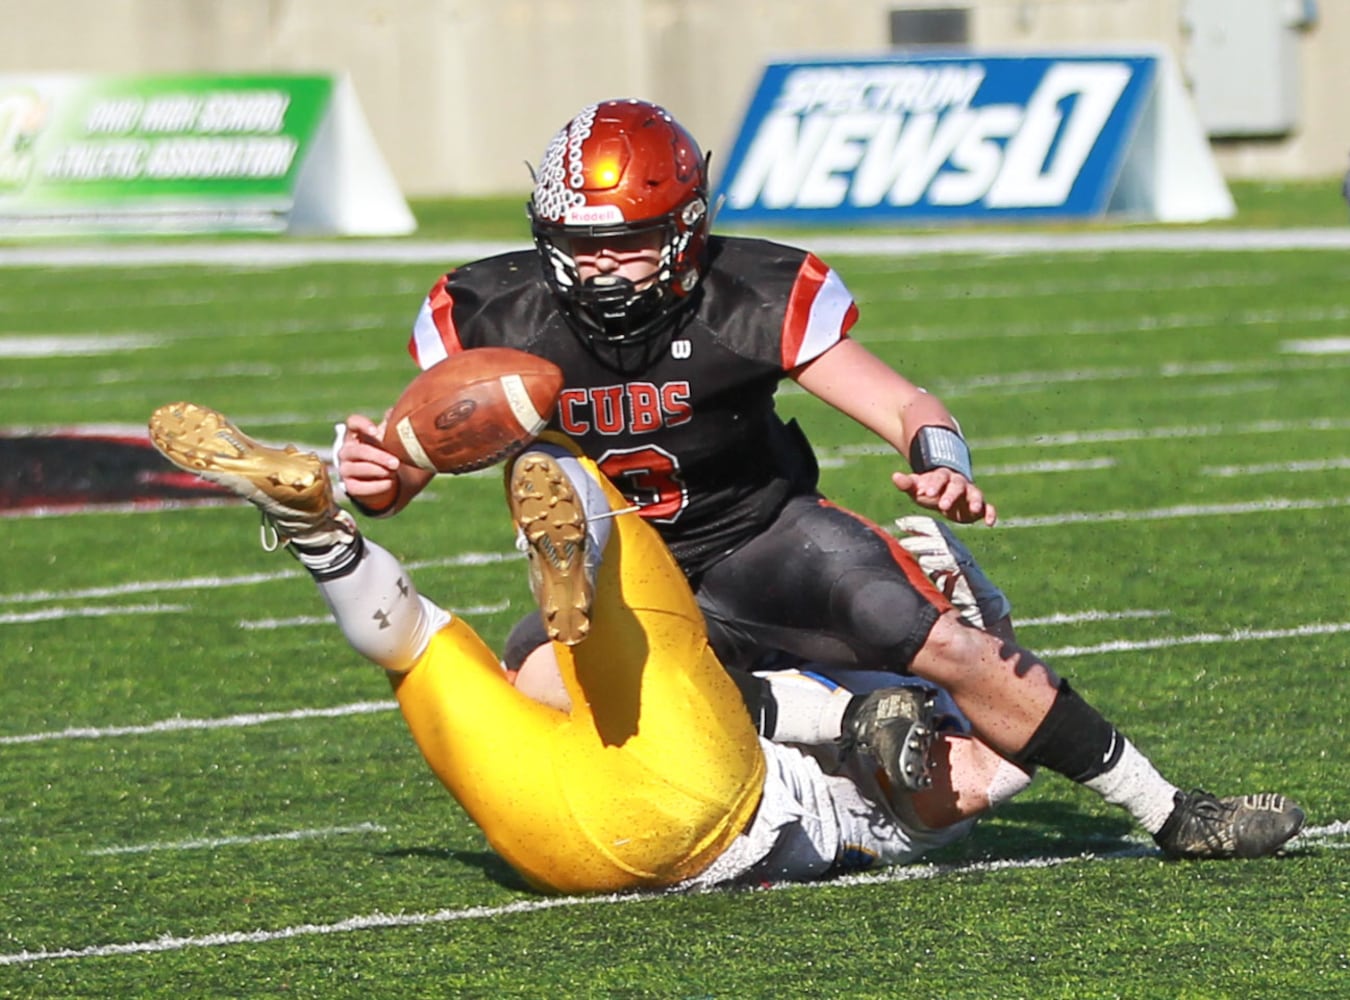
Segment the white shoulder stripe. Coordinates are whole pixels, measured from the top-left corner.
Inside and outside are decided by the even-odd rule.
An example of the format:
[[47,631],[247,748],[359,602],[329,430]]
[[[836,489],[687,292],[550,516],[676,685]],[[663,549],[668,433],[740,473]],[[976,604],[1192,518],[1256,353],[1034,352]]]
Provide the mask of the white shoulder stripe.
[[806,330],[795,361],[797,365],[803,364],[819,356],[842,339],[844,322],[854,300],[843,281],[833,269],[829,270],[811,305]]
[[416,360],[420,368],[424,370],[449,356],[432,318],[429,298],[424,300],[413,328],[413,337]]

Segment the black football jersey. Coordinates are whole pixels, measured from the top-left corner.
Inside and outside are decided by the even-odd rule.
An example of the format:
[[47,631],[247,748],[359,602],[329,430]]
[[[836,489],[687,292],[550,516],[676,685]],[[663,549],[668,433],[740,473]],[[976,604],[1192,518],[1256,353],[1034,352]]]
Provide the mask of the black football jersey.
[[803,441],[779,419],[772,400],[779,381],[841,340],[857,317],[856,303],[836,273],[812,254],[780,244],[743,238],[712,237],[706,275],[673,332],[646,344],[619,348],[593,347],[571,329],[545,281],[533,249],[487,258],[450,271],[431,290],[417,319],[408,349],[423,369],[457,351],[486,346],[510,346],[551,360],[563,370],[565,385],[550,426],[572,437],[665,538],[679,562],[691,576],[762,529],[792,493],[814,488],[814,464]]

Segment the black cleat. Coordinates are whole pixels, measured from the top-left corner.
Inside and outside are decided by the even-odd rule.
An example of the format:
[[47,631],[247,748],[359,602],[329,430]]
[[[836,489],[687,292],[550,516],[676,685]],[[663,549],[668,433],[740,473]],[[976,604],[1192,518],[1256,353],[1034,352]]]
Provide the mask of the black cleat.
[[932,689],[914,686],[898,686],[876,690],[855,700],[846,711],[841,742],[846,750],[856,749],[870,753],[878,761],[893,787],[917,791],[929,787],[933,781],[929,772],[929,754],[934,738],[933,718],[935,699]]
[[1176,793],[1174,809],[1154,839],[1167,857],[1174,859],[1210,859],[1255,858],[1272,855],[1302,828],[1306,816],[1298,805],[1278,794],[1262,793],[1221,799],[1202,790]]

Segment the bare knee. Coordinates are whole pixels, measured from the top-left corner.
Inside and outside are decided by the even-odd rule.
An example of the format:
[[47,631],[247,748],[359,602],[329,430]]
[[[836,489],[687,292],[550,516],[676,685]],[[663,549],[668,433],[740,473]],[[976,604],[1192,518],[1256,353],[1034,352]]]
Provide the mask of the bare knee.
[[956,612],[948,611],[937,620],[911,666],[913,673],[955,692],[966,686],[974,675],[978,674],[996,642],[992,637],[962,624]]
[[955,611],[948,611],[938,619],[911,667],[913,673],[946,688],[955,695],[972,689],[986,687],[993,679],[990,673],[1005,674],[1010,673],[1017,679],[1054,688],[1058,685],[1058,677],[1034,654],[1010,641],[966,625]]
[[515,688],[528,697],[549,707],[566,712],[571,710],[572,705],[570,697],[563,683],[559,667],[551,645],[545,643],[536,647],[524,657],[514,679]]

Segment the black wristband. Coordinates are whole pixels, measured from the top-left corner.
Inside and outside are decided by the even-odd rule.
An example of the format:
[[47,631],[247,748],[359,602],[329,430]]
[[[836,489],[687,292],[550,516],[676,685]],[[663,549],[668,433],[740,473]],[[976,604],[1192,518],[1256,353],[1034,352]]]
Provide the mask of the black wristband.
[[970,482],[974,481],[970,449],[964,439],[957,431],[943,425],[929,425],[919,428],[911,443],[909,458],[911,469],[917,473],[927,472],[935,468],[946,468],[961,474]]

